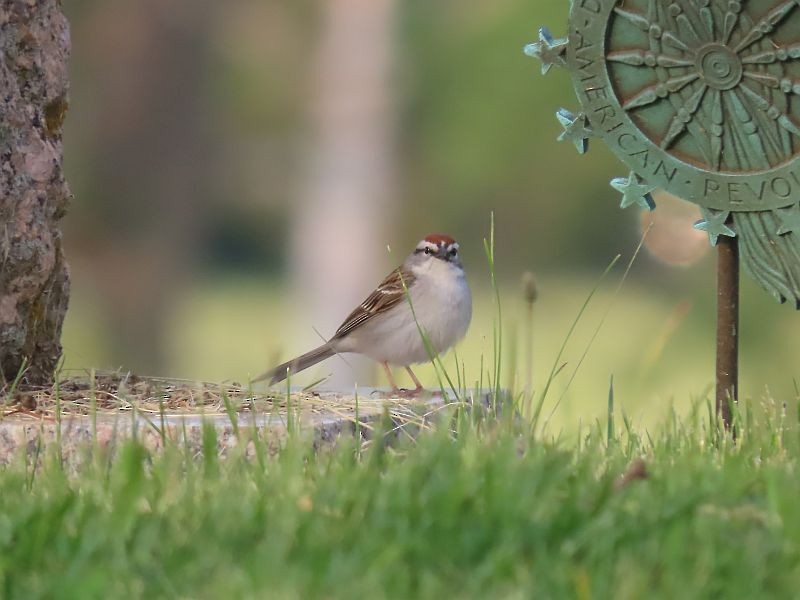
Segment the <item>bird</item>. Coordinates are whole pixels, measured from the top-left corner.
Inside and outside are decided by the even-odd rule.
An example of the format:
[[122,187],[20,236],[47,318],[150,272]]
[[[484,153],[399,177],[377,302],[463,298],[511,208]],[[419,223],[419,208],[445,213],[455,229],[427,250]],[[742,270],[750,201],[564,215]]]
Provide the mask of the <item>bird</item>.
[[[400,266],[390,272],[367,298],[349,314],[330,339],[320,346],[273,368],[256,378],[253,382],[269,379],[271,386],[336,354],[353,353],[364,355],[381,364],[394,394],[403,395],[414,395],[424,391],[424,387],[409,366],[432,360],[432,353],[442,354],[465,336],[472,317],[472,298],[459,253],[459,244],[449,235],[434,232],[421,240]],[[413,391],[398,388],[389,365],[404,366],[416,387]]]

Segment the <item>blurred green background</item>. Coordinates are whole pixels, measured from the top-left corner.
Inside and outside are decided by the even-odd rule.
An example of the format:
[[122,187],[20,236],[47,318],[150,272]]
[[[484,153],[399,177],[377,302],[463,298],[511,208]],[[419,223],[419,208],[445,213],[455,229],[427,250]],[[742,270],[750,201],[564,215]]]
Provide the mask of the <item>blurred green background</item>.
[[[64,5],[72,25],[71,104],[65,131],[66,166],[75,199],[65,224],[66,246],[73,274],[72,302],[64,334],[66,368],[129,369],[141,373],[209,380],[244,380],[316,342],[317,334],[330,335],[340,320],[427,232],[444,230],[459,239],[475,296],[474,322],[458,353],[470,382],[491,362],[494,311],[483,244],[493,211],[496,225],[496,260],[503,301],[504,385],[524,383],[524,340],[533,335],[534,388],[540,389],[572,321],[608,263],[621,252],[621,263],[603,282],[568,347],[546,411],[564,394],[553,420],[566,428],[604,413],[609,375],[614,374],[617,400],[636,421],[661,417],[673,402],[682,410],[710,393],[714,370],[714,258],[703,235],[690,229],[697,212],[689,205],[661,198],[647,245],[618,296],[613,293],[647,220],[634,209],[618,210],[619,197],[607,182],[625,171],[599,141],[581,158],[571,144],[557,144],[556,108],[577,106],[567,75],[554,69],[546,78],[521,49],[544,23],[560,34],[566,24],[567,0],[228,0],[75,0]],[[793,378],[800,377],[800,316],[743,279],[741,395],[758,400],[768,395],[795,405]],[[383,384],[374,368],[364,372],[333,359],[299,379],[306,383],[337,369],[334,385]],[[536,274],[540,288],[532,332],[527,329],[519,279],[528,270]],[[605,311],[609,315],[568,389],[568,383]],[[436,383],[429,368],[421,369],[428,385]]]

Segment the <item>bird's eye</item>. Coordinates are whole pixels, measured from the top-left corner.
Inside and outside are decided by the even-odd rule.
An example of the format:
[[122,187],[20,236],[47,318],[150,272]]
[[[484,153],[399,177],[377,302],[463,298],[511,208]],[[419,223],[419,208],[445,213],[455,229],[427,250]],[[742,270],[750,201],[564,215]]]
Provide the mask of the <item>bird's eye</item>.
[[457,255],[457,250],[454,248],[453,248],[448,251],[449,256],[454,257]]
[[433,251],[430,247],[426,247],[424,251],[426,255],[429,255],[433,253]]

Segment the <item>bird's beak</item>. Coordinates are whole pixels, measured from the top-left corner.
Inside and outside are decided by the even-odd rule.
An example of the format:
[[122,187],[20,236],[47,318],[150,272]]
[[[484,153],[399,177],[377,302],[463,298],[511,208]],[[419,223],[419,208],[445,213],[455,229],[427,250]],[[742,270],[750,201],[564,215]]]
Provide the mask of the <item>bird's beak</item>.
[[436,254],[436,257],[442,259],[446,261],[449,260],[448,252],[448,248],[446,246],[441,246]]

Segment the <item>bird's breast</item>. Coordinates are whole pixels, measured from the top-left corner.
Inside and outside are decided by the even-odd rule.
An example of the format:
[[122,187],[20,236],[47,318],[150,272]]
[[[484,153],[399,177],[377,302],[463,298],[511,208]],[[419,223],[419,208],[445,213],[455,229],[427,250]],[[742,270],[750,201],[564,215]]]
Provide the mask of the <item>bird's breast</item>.
[[443,278],[421,277],[416,281],[415,289],[411,290],[411,298],[417,319],[423,327],[438,352],[443,352],[464,336],[470,323],[472,310],[471,294],[465,278],[461,275]]

